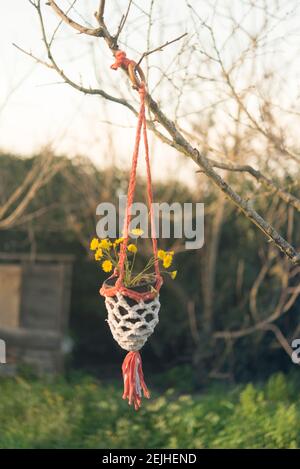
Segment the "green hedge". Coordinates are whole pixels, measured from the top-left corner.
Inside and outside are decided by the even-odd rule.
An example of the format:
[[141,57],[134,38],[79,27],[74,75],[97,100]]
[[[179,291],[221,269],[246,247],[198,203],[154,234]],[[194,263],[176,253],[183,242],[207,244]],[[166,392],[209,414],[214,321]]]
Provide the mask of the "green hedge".
[[160,395],[154,395],[150,401],[145,402],[141,410],[137,413],[121,399],[121,389],[113,385],[102,384],[89,377],[84,376],[51,382],[19,377],[12,379],[0,379],[0,412],[1,416],[0,437],[0,448],[256,448],[291,448],[300,447],[300,433],[297,427],[300,418],[299,381],[297,376],[286,376],[281,373],[272,376],[265,385],[230,387],[211,386],[204,395],[177,395],[172,388]]

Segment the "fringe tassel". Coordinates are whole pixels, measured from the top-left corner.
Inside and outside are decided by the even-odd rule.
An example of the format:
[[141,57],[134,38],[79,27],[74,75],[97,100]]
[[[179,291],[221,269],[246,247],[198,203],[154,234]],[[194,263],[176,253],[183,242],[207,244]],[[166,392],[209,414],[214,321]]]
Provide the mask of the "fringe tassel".
[[142,390],[145,397],[149,399],[150,395],[149,391],[145,383],[142,368],[142,362],[140,353],[137,351],[130,351],[126,356],[123,362],[122,369],[124,385],[123,399],[128,399],[129,406],[133,404],[136,411],[141,407],[142,397]]

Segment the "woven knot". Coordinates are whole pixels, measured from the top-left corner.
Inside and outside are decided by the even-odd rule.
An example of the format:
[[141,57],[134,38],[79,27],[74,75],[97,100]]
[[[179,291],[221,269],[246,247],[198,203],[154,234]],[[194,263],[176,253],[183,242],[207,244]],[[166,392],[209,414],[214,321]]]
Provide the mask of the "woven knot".
[[115,54],[115,60],[114,64],[111,65],[111,69],[116,70],[120,67],[124,67],[127,69],[130,64],[134,64],[135,66],[135,62],[131,60],[126,57],[126,53],[124,51],[118,50]]

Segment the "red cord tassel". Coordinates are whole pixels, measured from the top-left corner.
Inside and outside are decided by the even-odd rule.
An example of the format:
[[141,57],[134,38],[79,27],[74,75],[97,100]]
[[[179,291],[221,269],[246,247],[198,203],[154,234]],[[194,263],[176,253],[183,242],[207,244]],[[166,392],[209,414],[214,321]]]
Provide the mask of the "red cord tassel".
[[122,369],[124,385],[123,399],[128,399],[130,405],[134,405],[136,411],[141,407],[142,395],[142,390],[145,397],[149,399],[150,395],[149,391],[145,383],[142,368],[142,362],[140,353],[137,351],[130,351],[126,356],[123,362]]

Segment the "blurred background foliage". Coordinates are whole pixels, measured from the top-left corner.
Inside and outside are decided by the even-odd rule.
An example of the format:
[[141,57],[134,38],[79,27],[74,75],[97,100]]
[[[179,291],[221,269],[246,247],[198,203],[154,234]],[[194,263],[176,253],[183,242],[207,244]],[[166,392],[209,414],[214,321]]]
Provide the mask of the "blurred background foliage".
[[[217,331],[242,330],[251,327],[274,312],[279,305],[279,313],[275,323],[290,340],[297,335],[300,302],[296,293],[286,309],[281,297],[298,286],[299,272],[293,270],[288,261],[266,240],[249,220],[243,216],[212,187],[206,185],[203,175],[199,175],[199,183],[195,188],[173,180],[155,185],[155,200],[170,202],[203,202],[205,206],[205,246],[199,250],[185,250],[182,239],[159,240],[160,247],[175,249],[179,274],[175,281],[167,280],[161,294],[160,324],[142,352],[146,374],[164,374],[164,387],[173,386],[183,392],[199,389],[214,379],[236,382],[266,378],[275,371],[286,371],[295,366],[270,330],[258,329],[239,338],[216,337]],[[74,347],[66,360],[68,370],[81,370],[109,380],[119,376],[120,364],[124,354],[114,342],[105,321],[106,315],[104,302],[97,292],[105,277],[99,265],[95,263],[89,250],[90,239],[95,235],[96,217],[96,206],[103,201],[117,202],[118,195],[126,193],[128,173],[114,167],[101,171],[83,157],[68,159],[60,155],[61,168],[37,193],[27,208],[26,214],[8,229],[0,230],[1,250],[5,252],[56,253],[69,253],[75,256],[72,287],[70,324],[69,333]],[[44,155],[38,155],[25,159],[12,155],[0,154],[0,199],[2,203],[24,179],[27,173]],[[271,198],[261,197],[256,201],[258,209],[286,236],[292,238],[295,245],[299,244],[299,219],[273,193]],[[231,182],[245,197],[249,191],[255,194],[255,184],[250,180],[240,185],[238,174],[230,173]],[[144,200],[144,181],[139,177],[136,200]],[[142,256],[147,257],[152,249],[146,239],[140,251]]]

